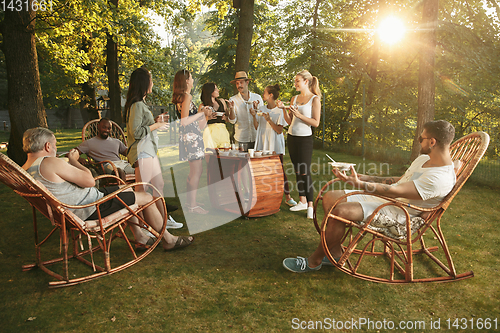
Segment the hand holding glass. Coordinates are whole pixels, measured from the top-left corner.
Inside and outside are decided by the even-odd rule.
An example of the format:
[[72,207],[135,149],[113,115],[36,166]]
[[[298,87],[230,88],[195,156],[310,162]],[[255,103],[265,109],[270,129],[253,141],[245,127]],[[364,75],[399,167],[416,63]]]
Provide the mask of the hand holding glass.
[[157,115],[159,116],[155,119],[156,123],[160,123],[163,125],[159,127],[158,130],[165,130],[169,129],[169,114],[167,113],[163,113],[159,115]]

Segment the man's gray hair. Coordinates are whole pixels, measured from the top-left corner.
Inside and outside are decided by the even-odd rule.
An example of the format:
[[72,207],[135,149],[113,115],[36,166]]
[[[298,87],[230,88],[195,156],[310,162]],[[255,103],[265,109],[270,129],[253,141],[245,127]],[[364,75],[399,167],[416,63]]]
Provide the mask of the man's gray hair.
[[49,142],[55,137],[53,132],[46,128],[42,127],[39,127],[26,130],[23,136],[23,151],[27,153],[35,153],[41,151],[44,147],[45,143]]

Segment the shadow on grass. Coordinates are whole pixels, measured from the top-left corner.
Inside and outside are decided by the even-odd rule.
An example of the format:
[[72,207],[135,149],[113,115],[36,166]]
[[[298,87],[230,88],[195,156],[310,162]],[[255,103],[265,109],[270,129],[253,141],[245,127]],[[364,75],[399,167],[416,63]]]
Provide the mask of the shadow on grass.
[[[304,212],[292,213],[283,202],[280,212],[271,216],[246,220],[238,218],[217,228],[198,234],[193,245],[177,252],[164,252],[159,248],[139,263],[119,273],[76,286],[59,289],[48,289],[47,285],[51,278],[40,270],[21,272],[20,265],[34,262],[34,254],[31,209],[27,202],[4,185],[0,185],[2,216],[0,226],[4,236],[0,238],[0,297],[3,301],[0,306],[0,320],[3,332],[36,331],[51,331],[156,332],[160,331],[181,332],[191,331],[214,332],[268,332],[291,331],[294,322],[327,322],[325,318],[346,321],[368,318],[373,321],[424,321],[427,325],[424,329],[407,331],[430,331],[429,321],[440,318],[442,327],[448,318],[478,319],[499,317],[500,283],[497,278],[500,254],[497,245],[500,241],[496,226],[500,212],[498,191],[468,184],[461,190],[443,217],[443,229],[458,272],[474,270],[475,278],[453,283],[440,284],[392,285],[375,284],[350,277],[331,267],[324,267],[320,271],[306,274],[294,274],[285,270],[280,262],[286,257],[309,256],[320,240],[310,220],[306,220]],[[323,159],[325,153],[340,161],[362,163],[359,158],[315,149],[313,160]],[[315,174],[312,179],[320,182],[332,178],[327,174]],[[177,221],[186,222],[180,209],[171,214]],[[433,269],[424,258],[417,258],[423,269]],[[41,218],[40,227],[48,231],[50,222]],[[185,227],[171,232],[177,235],[189,233]],[[58,240],[49,245],[58,254]],[[172,198],[169,202],[179,204],[179,198]],[[72,269],[89,269],[77,267],[78,263],[72,263]],[[291,194],[297,200],[297,192]]]

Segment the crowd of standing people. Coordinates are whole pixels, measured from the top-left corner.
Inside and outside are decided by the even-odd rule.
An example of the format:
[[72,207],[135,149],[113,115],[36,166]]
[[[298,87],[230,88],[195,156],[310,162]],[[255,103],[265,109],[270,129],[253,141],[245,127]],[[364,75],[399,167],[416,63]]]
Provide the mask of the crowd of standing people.
[[[182,68],[174,76],[172,100],[179,122],[179,160],[189,162],[189,174],[186,181],[187,209],[189,213],[200,214],[210,213],[197,200],[197,193],[205,159],[206,148],[227,148],[232,144],[225,122],[234,124],[234,145],[245,149],[270,150],[279,155],[282,163],[285,149],[284,127],[289,126],[288,141],[290,156],[295,169],[300,199],[298,203],[291,197],[287,178],[284,171],[284,192],[291,211],[308,210],[307,217],[312,218],[312,183],[310,179],[310,167],[312,151],[312,127],[319,126],[320,94],[318,80],[305,70],[295,76],[295,87],[299,94],[293,97],[288,106],[279,100],[280,88],[278,84],[267,86],[261,96],[249,91],[248,87],[251,80],[245,71],[238,71],[233,81],[239,93],[226,100],[220,97],[217,85],[211,82],[202,85],[201,102],[197,107],[191,95],[194,81],[191,71]],[[98,160],[113,160],[119,163],[119,154],[126,154],[128,161],[119,165],[124,175],[134,173],[136,182],[151,183],[158,190],[151,193],[146,192],[144,186],[136,186],[133,192],[125,192],[119,196],[125,204],[146,204],[156,197],[163,197],[164,182],[158,152],[159,139],[158,132],[170,128],[169,120],[160,115],[155,118],[145,100],[152,91],[153,83],[151,74],[145,67],[139,67],[131,73],[125,108],[125,118],[127,130],[127,146],[109,137],[111,122],[106,118],[99,120],[97,137],[68,152],[68,163],[54,157],[57,151],[55,136],[51,131],[41,128],[27,130],[24,139],[24,148],[28,155],[28,161],[23,167],[39,180],[57,197],[64,202],[75,205],[94,201],[116,190],[115,187],[97,189],[90,171],[81,164],[80,154],[88,154]],[[155,207],[150,207],[144,212],[154,228],[160,230],[160,222],[173,207],[164,207],[160,199]],[[165,250],[177,249],[190,245],[194,238],[190,236],[173,236],[167,230],[163,236],[163,246]],[[131,228],[138,245],[146,247],[153,243],[152,239],[133,223]],[[123,202],[115,202],[101,211],[103,217],[123,208]],[[81,220],[95,219],[96,211],[87,209],[79,212]],[[167,228],[178,228],[183,226],[167,216],[168,220]]]
[[235,85],[238,93],[227,100],[220,98],[217,83],[210,82],[203,85],[201,91],[201,102],[197,108],[191,94],[194,80],[191,73],[185,69],[177,71],[174,78],[172,103],[176,106],[177,115],[180,120],[179,157],[180,161],[189,161],[190,171],[187,181],[187,194],[188,212],[202,214],[209,213],[196,200],[196,194],[203,168],[203,162],[206,148],[227,148],[231,146],[230,136],[226,126],[226,121],[234,125],[234,146],[244,149],[266,150],[273,151],[280,156],[282,164],[285,151],[284,127],[288,126],[288,148],[295,172],[299,198],[298,204],[291,196],[289,182],[284,171],[284,185],[285,201],[290,207],[291,211],[307,211],[307,218],[313,218],[313,187],[310,170],[313,145],[313,128],[318,126],[320,121],[321,97],[318,79],[305,70],[300,72],[295,76],[294,85],[298,94],[292,98],[289,105],[285,105],[279,98],[281,88],[278,84],[267,86],[261,96],[248,90],[250,79],[245,71],[238,71],[231,83]]

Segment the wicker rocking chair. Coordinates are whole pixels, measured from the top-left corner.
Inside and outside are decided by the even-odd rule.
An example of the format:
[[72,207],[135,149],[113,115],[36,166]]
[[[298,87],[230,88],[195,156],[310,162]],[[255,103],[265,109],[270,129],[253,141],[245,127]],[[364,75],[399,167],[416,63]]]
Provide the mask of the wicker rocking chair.
[[[137,185],[145,185],[151,187],[153,191],[158,192],[151,184],[143,183],[129,184],[91,204],[79,206],[66,205],[57,199],[39,182],[34,179],[24,170],[4,154],[0,154],[0,181],[8,186],[28,201],[32,207],[35,239],[36,263],[23,266],[23,272],[38,267],[59,281],[49,282],[49,287],[60,287],[73,285],[84,282],[120,271],[133,265],[147,256],[159,243],[166,228],[167,218],[166,213],[161,232],[155,231],[142,217],[141,211],[150,205],[155,205],[156,200],[161,200],[165,206],[164,200],[161,196],[144,206],[132,205],[104,218],[100,217],[100,206],[107,201],[117,197],[118,193],[128,190]],[[125,231],[127,223],[134,223],[130,218],[137,217],[139,227],[144,228],[157,237],[156,242],[143,252],[137,254],[135,248],[136,243],[133,239],[129,239]],[[95,205],[99,215],[99,219],[92,221],[83,221],[69,209],[80,209]],[[37,210],[50,220],[52,224],[51,230],[40,240],[37,219]],[[73,258],[91,267],[89,274],[81,273],[80,269],[69,272],[68,261]],[[62,257],[43,261],[41,257],[42,247],[45,253],[52,251],[62,251]],[[54,249],[53,243],[47,242],[58,230],[61,248]],[[112,177],[123,183],[120,178],[110,175],[104,175],[96,178]],[[59,264],[57,269],[49,269],[48,265]],[[102,251],[103,257],[93,255],[97,251]],[[72,253],[70,253],[69,246],[70,238],[73,246]],[[83,243],[88,243],[88,249],[83,250]],[[113,242],[119,238],[123,242]],[[114,252],[111,254],[112,241]],[[75,271],[80,275],[76,278]],[[42,226],[40,229],[49,229]],[[79,268],[72,265],[71,268]]]
[[[98,127],[99,119],[95,119],[90,121],[85,124],[82,130],[82,142],[98,135]],[[119,178],[118,170],[115,164],[110,161],[105,161],[97,162],[87,155],[87,164],[86,166],[90,168],[93,167],[98,170],[98,174],[105,174],[104,164],[108,163],[113,169],[113,174]],[[115,138],[121,141],[127,146],[127,143],[125,135],[123,131],[119,125],[115,121],[110,120],[111,126],[110,137]],[[126,179],[125,179],[127,183],[135,181],[135,174],[125,174]],[[122,160],[127,160],[126,156],[121,156]]]
[[[453,199],[470,176],[486,151],[489,144],[489,135],[483,132],[476,132],[460,139],[453,143],[450,148],[451,156],[456,166],[457,181],[451,192],[447,196],[438,206],[428,209],[414,206],[398,200],[364,192],[352,192],[341,197],[337,202],[351,195],[362,193],[366,195],[374,195],[385,199],[389,202],[379,207],[365,223],[347,220],[332,214],[333,207],[323,220],[322,227],[317,224],[316,211],[318,204],[327,188],[339,179],[332,180],[322,188],[314,203],[314,222],[317,230],[320,234],[323,248],[330,261],[340,270],[352,276],[369,281],[395,284],[402,283],[455,281],[473,277],[473,271],[457,274],[453,261],[441,228],[441,218]],[[406,216],[406,237],[397,238],[391,237],[372,226],[375,217],[381,208],[389,205],[398,206]],[[327,217],[338,220],[346,224],[347,228],[342,240],[343,253],[338,262],[334,260],[328,249],[325,232],[328,221]],[[405,207],[410,207],[422,212],[423,224],[416,230],[412,230],[411,219]],[[418,259],[418,278],[414,276],[415,254],[425,254],[431,261]],[[437,246],[427,246],[424,240],[424,234],[433,234]],[[434,269],[433,261],[442,270]],[[437,252],[440,246],[443,252]]]

